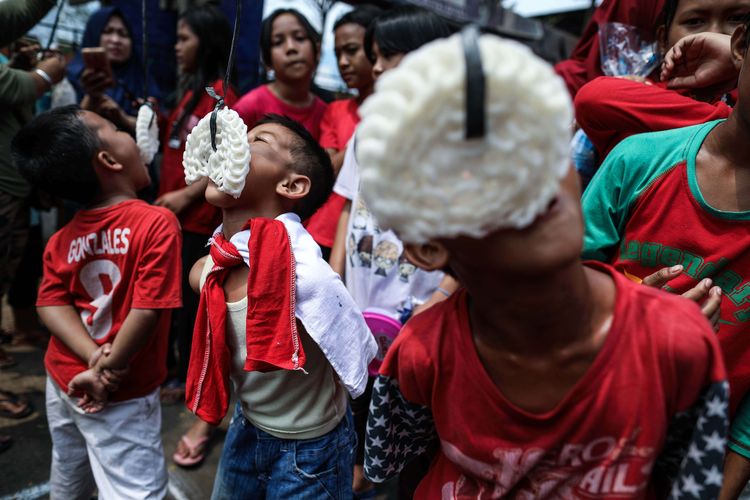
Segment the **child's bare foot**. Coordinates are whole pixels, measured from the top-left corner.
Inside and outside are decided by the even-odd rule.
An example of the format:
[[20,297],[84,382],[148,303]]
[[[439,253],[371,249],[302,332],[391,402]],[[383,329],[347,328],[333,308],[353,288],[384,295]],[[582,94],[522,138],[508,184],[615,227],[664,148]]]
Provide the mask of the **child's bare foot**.
[[205,459],[206,447],[209,439],[213,432],[214,427],[199,419],[196,420],[189,430],[182,436],[172,457],[174,462],[178,465],[184,467],[190,467],[199,465]]
[[68,395],[71,396],[76,392],[84,392],[83,396],[79,399],[78,406],[83,409],[86,413],[95,413],[101,411],[106,405],[108,393],[105,382],[99,373],[94,369],[91,368],[76,375],[70,382],[68,388]]

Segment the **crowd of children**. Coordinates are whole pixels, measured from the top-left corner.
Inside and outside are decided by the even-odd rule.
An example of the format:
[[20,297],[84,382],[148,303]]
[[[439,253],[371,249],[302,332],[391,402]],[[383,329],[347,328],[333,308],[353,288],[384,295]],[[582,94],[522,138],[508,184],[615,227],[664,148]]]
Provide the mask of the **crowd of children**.
[[[178,20],[175,52],[187,89],[163,122],[158,191],[152,204],[138,197],[153,181],[132,134],[135,113],[111,93],[111,76],[79,68],[81,106],[63,106],[35,116],[12,139],[12,159],[24,183],[77,207],[71,219],[47,242],[36,305],[39,317],[51,336],[46,353],[46,412],[52,443],[50,498],[164,498],[168,481],[161,435],[161,402],[180,400],[195,416],[171,459],[184,468],[201,464],[214,429],[231,413],[211,498],[373,498],[384,481],[395,480],[399,498],[700,498],[738,499],[750,479],[750,317],[750,285],[744,277],[750,264],[750,87],[750,0],[604,0],[571,59],[553,67],[520,43],[414,6],[357,6],[333,23],[335,53],[342,79],[355,96],[326,104],[311,85],[321,52],[321,37],[303,14],[287,8],[272,12],[260,26],[260,55],[273,80],[238,98],[227,64],[233,33],[221,10],[211,5],[188,9]],[[601,77],[597,23],[627,22],[655,40],[663,62],[650,76]],[[130,25],[118,9],[105,8],[92,18],[89,36],[112,48],[119,78],[135,63]],[[579,172],[571,159],[577,130],[592,142],[596,172]]]

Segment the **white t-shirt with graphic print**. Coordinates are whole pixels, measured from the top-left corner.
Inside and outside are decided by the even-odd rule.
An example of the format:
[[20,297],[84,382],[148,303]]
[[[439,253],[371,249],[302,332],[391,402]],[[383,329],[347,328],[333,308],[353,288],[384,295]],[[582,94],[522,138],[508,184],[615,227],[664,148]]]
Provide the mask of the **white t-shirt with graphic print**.
[[379,228],[377,222],[367,208],[360,194],[360,181],[358,167],[354,152],[354,137],[347,146],[342,168],[335,183],[334,192],[350,200],[352,204],[346,238],[346,286],[361,310],[378,309],[403,322],[408,318],[415,307],[425,302],[435,292],[445,274],[439,271],[429,272],[418,269],[403,256],[403,244],[393,231]]

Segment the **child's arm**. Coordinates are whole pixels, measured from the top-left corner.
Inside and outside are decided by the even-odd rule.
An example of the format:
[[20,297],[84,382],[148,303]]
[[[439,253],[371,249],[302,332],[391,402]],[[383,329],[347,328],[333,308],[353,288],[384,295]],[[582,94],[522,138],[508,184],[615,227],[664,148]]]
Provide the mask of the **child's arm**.
[[744,399],[732,421],[724,466],[724,482],[719,499],[726,500],[738,498],[750,479],[750,399]]
[[202,197],[205,192],[208,182],[206,177],[201,180],[181,189],[166,193],[159,197],[153,204],[167,208],[178,215],[194,202]]
[[338,222],[336,234],[334,242],[329,259],[329,263],[332,269],[340,275],[343,279],[345,275],[346,243],[346,239],[351,207],[351,200],[347,200],[344,205]]
[[107,356],[102,356],[97,364],[96,369],[103,370],[113,369],[117,370],[126,368],[133,356],[143,347],[153,334],[163,310],[155,309],[139,309],[133,308],[128,314],[112,344],[111,353]]
[[724,464],[724,479],[721,491],[719,496],[719,500],[734,500],[738,498],[747,485],[750,480],[750,459],[733,451],[730,448],[727,452]]
[[343,162],[346,151],[345,149],[339,150],[331,148],[327,148],[326,151],[330,157],[334,172],[334,175],[337,176],[343,164]]
[[208,256],[205,256],[196,261],[194,265],[193,265],[189,274],[189,284],[192,289],[196,294],[200,294],[200,278]]
[[65,305],[63,306],[46,306],[38,307],[37,311],[41,320],[53,336],[57,338],[82,360],[88,363],[92,356],[99,348],[89,334],[85,327],[77,310],[71,305]]
[[451,276],[446,274],[440,283],[438,287],[433,293],[428,300],[414,309],[413,314],[417,314],[427,309],[437,303],[445,300],[460,287],[459,282]]

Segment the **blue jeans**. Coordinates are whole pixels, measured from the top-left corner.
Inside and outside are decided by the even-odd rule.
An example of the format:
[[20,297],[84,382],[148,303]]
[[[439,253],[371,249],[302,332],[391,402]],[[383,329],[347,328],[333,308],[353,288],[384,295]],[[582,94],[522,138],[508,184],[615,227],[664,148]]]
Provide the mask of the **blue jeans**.
[[253,426],[244,416],[238,403],[227,433],[212,493],[212,500],[237,499],[237,498],[278,500],[297,499],[352,499],[353,453],[357,442],[351,412],[348,408],[346,415],[336,427],[322,437],[304,440],[283,439],[275,437]]

